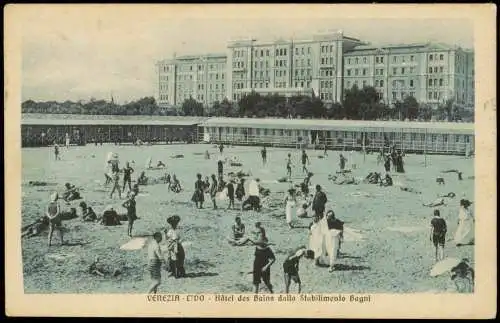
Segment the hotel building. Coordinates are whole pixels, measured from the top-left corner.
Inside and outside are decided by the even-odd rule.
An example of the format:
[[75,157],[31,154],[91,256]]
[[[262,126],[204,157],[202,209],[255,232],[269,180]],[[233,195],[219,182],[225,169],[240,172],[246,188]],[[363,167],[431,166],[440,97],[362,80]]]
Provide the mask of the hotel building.
[[454,99],[456,103],[466,106],[474,106],[474,52],[455,47],[442,44],[428,43],[426,44],[406,44],[382,46],[380,47],[368,45],[359,46],[344,54],[344,68],[343,73],[344,89],[349,89],[356,85],[360,88],[367,86],[373,86],[377,91],[381,100],[386,103],[393,104],[397,101],[402,101],[407,96],[412,96],[419,102],[437,105],[449,99]]
[[374,86],[382,102],[392,105],[408,96],[414,96],[419,103],[426,103],[435,107],[449,99],[453,99],[461,106],[474,108],[474,55],[473,51],[438,43],[427,43],[375,46],[354,38],[344,36],[343,31],[316,34],[308,39],[281,39],[270,42],[260,42],[254,39],[229,41],[225,54],[212,54],[196,56],[185,56],[157,62],[158,81],[156,97],[160,106],[173,106],[180,107],[185,99],[191,97],[202,103],[208,108],[216,101],[228,100],[236,102],[244,95],[254,91],[261,94],[276,93],[289,97],[295,95],[314,95],[322,100],[327,107],[336,102],[342,102],[346,90],[356,85],[360,88],[367,86]]
[[184,56],[158,62],[156,65],[157,73],[157,84],[156,99],[159,105],[163,107],[179,107],[187,99],[192,98],[202,103],[208,108],[216,101],[222,101],[226,96],[226,74],[227,58],[225,54],[208,54],[197,56]]

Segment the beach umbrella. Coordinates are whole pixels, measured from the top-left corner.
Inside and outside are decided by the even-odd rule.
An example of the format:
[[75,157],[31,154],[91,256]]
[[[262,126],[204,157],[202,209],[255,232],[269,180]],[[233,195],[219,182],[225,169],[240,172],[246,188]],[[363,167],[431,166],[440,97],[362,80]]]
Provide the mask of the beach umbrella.
[[434,265],[434,266],[430,272],[430,277],[435,277],[451,271],[451,269],[458,265],[461,261],[461,259],[455,258],[450,257],[440,261]]

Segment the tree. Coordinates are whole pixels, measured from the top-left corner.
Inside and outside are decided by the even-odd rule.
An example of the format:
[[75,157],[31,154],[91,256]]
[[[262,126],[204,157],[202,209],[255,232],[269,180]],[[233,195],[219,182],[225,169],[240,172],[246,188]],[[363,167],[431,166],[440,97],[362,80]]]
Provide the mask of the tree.
[[182,110],[185,116],[203,116],[204,111],[203,106],[204,105],[191,97],[187,99],[182,103]]
[[263,100],[262,99],[260,95],[254,91],[251,92],[251,93],[243,95],[241,99],[238,101],[239,113],[240,116],[245,116],[249,117],[254,115],[256,111],[256,105]]
[[418,115],[419,108],[419,104],[416,99],[412,96],[408,96],[406,97],[405,97],[402,103],[403,117],[405,119],[407,118],[411,120],[417,119]]

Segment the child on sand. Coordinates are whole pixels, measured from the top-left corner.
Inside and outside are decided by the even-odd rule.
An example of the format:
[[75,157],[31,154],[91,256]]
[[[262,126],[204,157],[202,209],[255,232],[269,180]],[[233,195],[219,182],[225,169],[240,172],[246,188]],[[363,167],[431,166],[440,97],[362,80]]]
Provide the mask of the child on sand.
[[298,286],[298,293],[301,294],[301,281],[299,275],[299,261],[301,257],[305,254],[306,250],[306,246],[302,246],[297,249],[292,251],[285,260],[283,264],[284,275],[285,283],[285,293],[289,294],[289,289],[292,279]]
[[195,183],[195,191],[192,197],[192,201],[195,202],[196,207],[200,209],[203,208],[204,197],[205,183],[201,180],[202,175],[198,173],[197,175],[197,179]]
[[241,245],[249,241],[249,239],[244,239],[245,231],[245,225],[241,222],[241,217],[237,216],[235,219],[235,223],[232,226],[232,238],[228,241],[232,244],[237,245]]
[[54,230],[56,228],[59,232],[61,241],[61,245],[64,244],[63,238],[62,223],[60,215],[61,213],[61,208],[58,202],[59,197],[57,192],[55,192],[50,196],[50,201],[47,207],[46,211],[46,215],[49,220],[48,246],[50,247]]
[[216,200],[216,196],[218,187],[217,180],[215,174],[212,174],[211,179],[212,177],[212,182],[210,188],[210,196],[213,203],[213,208],[214,210],[217,209]]
[[292,154],[288,153],[288,156],[286,160],[286,167],[287,175],[290,179],[292,175],[292,166],[291,155]]
[[129,193],[128,198],[128,199],[121,205],[127,209],[127,214],[128,228],[127,232],[129,237],[132,237],[132,232],[134,221],[138,219],[136,213],[136,206],[135,195],[133,192]]
[[121,190],[119,180],[119,171],[116,167],[113,171],[112,175],[113,187],[110,193],[110,198],[113,198],[113,193],[114,195],[115,190],[118,191],[119,199],[121,199]]
[[162,240],[162,234],[159,232],[155,232],[153,235],[153,239],[150,243],[148,249],[148,269],[152,282],[148,290],[149,294],[153,293],[156,294],[159,286],[161,283],[161,265],[164,260],[163,254],[159,244]]
[[302,171],[307,174],[309,173],[308,168],[307,170],[306,164],[310,164],[310,161],[308,156],[305,150],[306,149],[302,150],[302,154],[301,158],[302,164]]
[[434,216],[431,222],[431,230],[430,239],[433,243],[435,248],[435,261],[437,262],[444,259],[444,251],[445,239],[447,228],[446,221],[440,217],[440,211],[436,208],[434,211]]
[[59,151],[59,147],[56,142],[55,144],[54,142],[54,150],[55,160],[60,160]]

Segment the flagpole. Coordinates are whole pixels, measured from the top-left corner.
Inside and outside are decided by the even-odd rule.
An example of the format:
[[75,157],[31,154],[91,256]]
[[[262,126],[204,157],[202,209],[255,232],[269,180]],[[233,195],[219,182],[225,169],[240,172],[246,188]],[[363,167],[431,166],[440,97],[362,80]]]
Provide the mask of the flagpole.
[[427,166],[427,128],[425,129],[424,150],[424,164],[426,168]]

